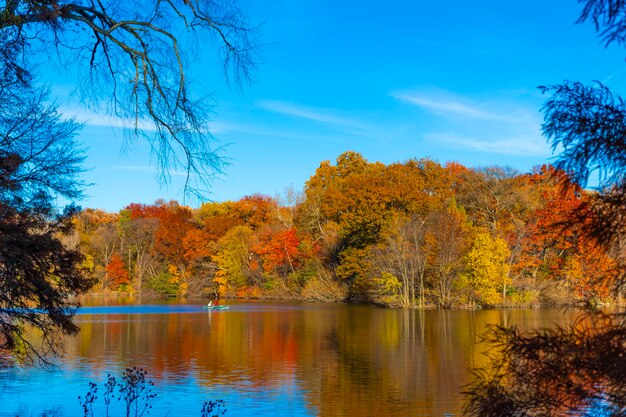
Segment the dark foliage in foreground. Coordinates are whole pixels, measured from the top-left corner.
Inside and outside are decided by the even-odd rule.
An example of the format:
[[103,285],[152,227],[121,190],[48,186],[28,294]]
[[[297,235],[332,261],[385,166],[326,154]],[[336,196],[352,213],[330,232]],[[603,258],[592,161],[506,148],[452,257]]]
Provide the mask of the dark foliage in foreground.
[[[137,417],[148,415],[152,408],[151,402],[158,396],[152,390],[154,383],[147,378],[148,371],[142,368],[125,368],[120,382],[115,377],[109,374],[104,385],[104,392],[102,397],[103,409],[94,414],[94,406],[98,398],[98,387],[96,383],[90,382],[88,391],[84,397],[78,396],[84,417],[92,417],[96,415],[103,415],[107,417],[114,415],[113,410],[117,404],[121,403],[124,411],[121,415],[128,417]],[[217,417],[222,416],[226,413],[225,400],[204,401],[200,413],[201,417]]]
[[622,98],[600,83],[588,86],[577,82],[566,82],[561,85],[541,88],[544,93],[550,93],[551,97],[543,108],[545,119],[543,130],[555,150],[563,149],[555,164],[557,168],[568,173],[575,184],[585,187],[588,183],[595,172],[599,176],[598,193],[578,210],[572,223],[584,224],[586,233],[591,238],[606,246],[615,245],[626,232],[626,223],[624,217],[626,210],[626,137],[626,105]]
[[540,416],[585,415],[622,416],[626,414],[626,363],[624,359],[626,342],[626,329],[623,316],[611,315],[590,311],[569,327],[540,330],[523,335],[517,328],[495,326],[486,338],[492,347],[490,352],[491,366],[475,372],[475,382],[468,388],[466,413],[475,416]]
[[[24,355],[34,354],[42,359],[47,353],[57,353],[59,337],[65,334],[74,334],[79,330],[72,321],[74,303],[69,301],[70,296],[84,292],[93,284],[81,275],[79,268],[82,258],[80,252],[64,244],[61,238],[70,234],[73,227],[71,218],[77,209],[70,207],[60,214],[55,209],[55,198],[72,199],[81,195],[82,183],[75,176],[81,172],[82,153],[73,139],[79,126],[74,121],[61,119],[54,106],[45,105],[46,95],[33,89],[27,80],[13,75],[0,66],[4,76],[0,81],[0,354],[8,352]],[[37,346],[26,335],[34,329],[39,334],[41,343]]]
[[[115,377],[109,374],[104,385],[105,390],[103,396],[104,408],[103,412],[106,417],[110,416],[113,407],[120,401],[124,409],[124,415],[128,417],[132,416],[136,417],[145,415],[149,413],[152,407],[151,402],[158,395],[152,392],[153,382],[146,378],[148,372],[142,368],[126,368],[122,375],[121,382],[118,382]],[[98,398],[97,394],[98,388],[95,383],[89,382],[89,390],[84,397],[78,397],[81,406],[83,410],[83,416],[88,417],[94,415],[94,404]]]

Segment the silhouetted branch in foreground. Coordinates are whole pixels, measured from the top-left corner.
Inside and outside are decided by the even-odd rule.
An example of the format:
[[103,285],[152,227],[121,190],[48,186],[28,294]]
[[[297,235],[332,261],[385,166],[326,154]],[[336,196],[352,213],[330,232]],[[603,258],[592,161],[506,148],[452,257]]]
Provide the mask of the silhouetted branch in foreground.
[[475,379],[466,392],[467,402],[465,411],[467,415],[492,417],[589,415],[620,416],[626,415],[626,329],[623,316],[591,311],[581,316],[572,326],[538,330],[523,335],[517,328],[494,326],[485,338],[492,348],[488,353],[492,364],[488,367],[475,371]]

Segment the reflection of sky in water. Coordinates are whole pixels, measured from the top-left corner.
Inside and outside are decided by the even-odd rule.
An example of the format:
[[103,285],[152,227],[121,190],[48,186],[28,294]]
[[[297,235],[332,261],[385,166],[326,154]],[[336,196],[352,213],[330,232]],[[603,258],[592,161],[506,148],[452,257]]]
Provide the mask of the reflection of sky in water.
[[[85,306],[81,307],[77,310],[76,315],[104,315],[127,314],[168,314],[197,313],[201,312],[208,313],[209,311],[203,308],[204,304],[155,304],[151,305],[133,305],[111,306]],[[228,311],[251,312],[292,311],[303,309],[303,306],[295,304],[293,305],[281,305],[272,303],[268,304],[246,303],[221,303],[221,305],[229,305],[229,310],[214,310],[209,312],[214,313],[223,313]]]
[[[152,391],[158,395],[151,403],[154,408],[149,415],[156,416],[199,416],[203,401],[222,399],[226,402],[227,416],[311,416],[316,414],[305,406],[302,393],[295,382],[261,392],[244,381],[235,385],[214,385],[207,387],[205,382],[192,377],[179,377],[156,381]],[[62,416],[83,416],[77,396],[87,394],[89,381],[97,382],[99,398],[94,407],[94,413],[97,417],[103,409],[102,396],[106,374],[83,369],[68,371],[31,372],[26,370],[3,371],[0,375],[0,417],[14,417],[18,411],[21,416],[38,416],[42,411],[59,409]],[[123,415],[123,407],[120,401],[113,409],[112,415]]]
[[609,402],[603,399],[596,399],[592,401],[587,410],[582,415],[582,417],[609,417],[613,415],[619,410],[611,406]]

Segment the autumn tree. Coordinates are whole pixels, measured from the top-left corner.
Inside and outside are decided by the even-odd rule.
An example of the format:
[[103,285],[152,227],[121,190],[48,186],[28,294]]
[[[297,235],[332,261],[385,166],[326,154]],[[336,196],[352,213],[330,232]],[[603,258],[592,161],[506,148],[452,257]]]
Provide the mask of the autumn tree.
[[533,193],[525,179],[518,171],[509,167],[490,166],[466,171],[461,173],[462,179],[458,186],[458,201],[465,209],[470,222],[477,226],[489,230],[491,234],[504,240],[508,247],[507,259],[509,275],[504,282],[503,294],[504,298],[510,289],[518,298],[525,291],[517,287],[523,277],[523,269],[520,262],[525,241],[527,237],[527,224],[532,218],[532,210],[537,202],[532,199]]
[[[296,213],[300,199],[299,194],[292,189],[287,189],[285,197],[278,196],[271,199],[265,198],[263,206],[264,219],[261,226],[257,226],[253,235],[254,244],[251,249],[255,257],[254,266],[260,268],[265,281],[264,286],[276,296],[289,296],[300,291],[307,281],[317,275],[321,267],[319,259],[319,246],[306,231],[301,230],[295,223]],[[264,209],[268,206],[265,202],[272,202],[272,211],[268,212]],[[240,206],[247,198],[243,199],[233,204],[234,208]],[[249,225],[254,226],[252,222],[246,221]]]
[[156,203],[156,211],[159,224],[155,234],[155,250],[165,258],[171,264],[181,266],[185,264],[185,248],[182,243],[186,235],[193,227],[191,210],[187,207],[181,206],[175,201],[171,201],[167,203],[161,202]]
[[[90,236],[89,245],[91,252],[95,254],[95,272],[100,281],[102,290],[108,289],[109,285],[109,279],[108,274],[106,271],[106,266],[110,261],[118,245],[118,237],[115,225],[112,223],[105,223],[98,226]],[[103,276],[98,275],[103,274]]]
[[410,307],[416,304],[422,308],[425,304],[425,275],[428,257],[426,240],[427,232],[426,219],[419,217],[410,218],[395,218],[384,240],[373,249],[374,262],[381,275],[378,281],[384,293],[397,294],[398,304],[406,308]]
[[115,290],[123,290],[126,286],[130,285],[130,275],[122,259],[118,254],[113,254],[109,262],[106,266],[106,270],[108,275]]
[[212,202],[208,203],[203,203],[200,208],[195,211],[194,216],[205,232],[206,239],[215,242],[225,235],[227,231],[234,227],[245,223],[244,219],[238,216],[233,207],[234,203],[230,202],[219,203]]
[[[81,244],[90,262],[85,263],[106,288],[112,283],[106,268],[114,252],[120,254],[132,280],[129,289],[140,290],[147,281],[150,289],[172,296],[225,293],[244,296],[302,297],[313,300],[344,300],[348,288],[350,299],[396,305],[404,307],[434,305],[445,308],[457,305],[526,304],[537,300],[562,304],[584,299],[593,292],[598,300],[605,300],[609,286],[596,285],[602,276],[604,284],[614,279],[615,263],[603,250],[595,250],[580,228],[562,226],[590,194],[582,192],[552,167],[546,165],[528,174],[515,174],[494,167],[489,170],[496,179],[486,180],[480,171],[473,171],[456,164],[441,165],[431,160],[412,160],[395,164],[370,163],[356,153],[345,153],[334,166],[324,161],[307,184],[305,200],[292,199],[295,208],[277,198],[254,194],[233,202],[207,203],[194,210],[174,202],[158,201],[151,205],[131,204],[118,214],[108,215],[89,209],[75,221],[81,231]],[[475,193],[495,196],[483,211],[471,205],[472,184],[478,187]],[[477,231],[487,232],[498,245],[471,246]],[[507,257],[497,269],[507,274],[484,275],[494,264],[493,253]],[[469,210],[458,202],[457,196],[469,204]],[[566,192],[560,189],[561,181],[571,188]],[[498,207],[498,201],[509,202]]]
[[589,199],[595,198],[593,193],[589,193],[571,181],[565,172],[550,166],[544,166],[539,168],[528,177],[542,204],[535,208],[527,225],[522,258],[518,264],[513,266],[518,270],[517,274],[528,274],[538,287],[544,287],[543,302],[570,303],[580,302],[593,297],[606,298],[608,294],[609,282],[614,280],[614,261],[609,257],[605,248],[600,248],[585,230],[590,220],[583,218],[581,214]]
[[168,295],[184,295],[187,289],[191,266],[194,261],[193,254],[201,253],[203,241],[198,235],[197,228],[190,209],[174,201],[166,202],[161,200],[152,205],[131,204],[123,212],[127,212],[128,218],[124,227],[125,233],[134,238],[127,243],[129,251],[129,264],[132,257],[137,260],[135,267],[137,273],[141,273],[141,279],[144,272],[149,272],[150,281],[153,287],[166,288]]
[[562,270],[563,279],[567,282],[571,296],[571,302],[580,304],[589,302],[594,303],[601,302],[605,302],[610,300],[611,291],[614,287],[619,271],[617,270],[615,261],[609,256],[604,248],[598,247],[596,243],[582,237],[576,246],[576,251],[566,258]]
[[230,211],[231,216],[241,219],[241,221],[253,229],[258,229],[271,222],[276,216],[276,201],[272,198],[268,196],[260,194],[253,195],[247,196],[231,204]]
[[305,200],[300,207],[298,217],[303,229],[322,242],[322,252],[327,254],[327,264],[335,268],[336,276],[350,283],[353,299],[367,299],[373,284],[368,277],[370,269],[370,249],[381,241],[394,214],[424,216],[452,194],[452,180],[449,171],[434,161],[425,159],[387,165],[378,162],[370,163],[357,152],[346,152],[338,157],[334,166],[327,161],[322,163],[305,186]]
[[144,281],[149,276],[155,276],[155,256],[154,249],[156,232],[159,226],[158,220],[153,218],[143,218],[131,218],[128,222],[125,228],[127,239],[126,249],[129,261],[132,265],[132,285],[137,291],[141,291]]
[[509,167],[505,168],[494,166],[463,172],[463,182],[458,195],[458,201],[467,211],[468,215],[476,225],[489,229],[492,234],[498,234],[502,236],[514,226],[515,221],[521,217],[520,210],[527,206],[525,202],[526,193],[521,192],[519,172]]
[[284,276],[290,273],[295,273],[295,268],[299,266],[298,252],[298,248],[300,241],[294,228],[291,228],[283,230],[273,231],[271,229],[266,231],[259,236],[259,240],[253,249],[255,253],[259,255],[261,259],[262,269],[267,273],[273,273]]
[[108,213],[102,210],[86,208],[72,218],[75,226],[75,232],[78,243],[78,248],[84,257],[84,260],[81,266],[84,274],[91,279],[96,279],[100,290],[106,290],[108,287],[108,277],[105,269],[114,251],[118,246],[118,237],[115,228],[115,224],[118,218],[116,214],[112,213]]
[[485,230],[478,229],[474,231],[469,249],[465,256],[464,263],[465,270],[462,276],[465,286],[468,291],[468,300],[472,305],[491,306],[502,304],[505,300],[508,276],[508,265],[507,261],[509,250],[505,241],[501,238],[493,235]]
[[465,210],[457,205],[454,199],[447,206],[433,212],[431,216],[431,224],[426,239],[429,255],[431,257],[428,277],[436,306],[445,308],[450,307],[454,304],[454,291],[463,270],[463,258],[468,243],[469,227]]
[[187,286],[189,293],[203,294],[215,292],[215,288],[213,280],[216,268],[211,258],[214,256],[217,250],[217,242],[208,239],[208,234],[206,229],[198,225],[194,225],[194,227],[188,230],[182,242],[184,253],[184,262],[187,274]]
[[292,186],[286,188],[282,195],[278,195],[274,198],[275,202],[276,218],[279,223],[284,227],[288,229],[294,226],[295,217],[299,207],[302,203],[304,199],[304,195],[299,191],[298,191]]
[[247,226],[236,226],[230,230],[220,239],[219,244],[220,248],[217,253],[213,258],[217,265],[218,269],[215,280],[220,287],[220,292],[224,294],[242,289],[244,290],[251,284],[250,279],[253,275],[253,269],[251,256],[252,236],[252,230]]

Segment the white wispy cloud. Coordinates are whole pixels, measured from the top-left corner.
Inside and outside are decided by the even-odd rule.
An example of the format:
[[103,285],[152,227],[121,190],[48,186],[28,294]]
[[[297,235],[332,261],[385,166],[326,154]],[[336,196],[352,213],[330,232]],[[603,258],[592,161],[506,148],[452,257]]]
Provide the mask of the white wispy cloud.
[[466,137],[449,133],[431,133],[424,136],[426,140],[440,144],[444,143],[451,147],[456,147],[481,152],[517,156],[550,157],[551,151],[544,138],[539,135],[523,135],[507,138],[490,140],[488,139],[478,139],[474,137]]
[[458,116],[486,120],[503,120],[509,117],[509,115],[496,112],[483,108],[479,105],[465,98],[457,97],[452,97],[449,95],[439,93],[435,94],[430,94],[419,92],[392,92],[391,96],[400,101],[419,107],[423,108],[437,114]]
[[326,124],[350,128],[363,129],[365,128],[364,124],[360,121],[345,117],[338,116],[336,110],[319,108],[308,107],[292,103],[273,100],[263,100],[258,102],[258,106],[266,110],[276,113]]
[[86,125],[91,126],[117,128],[134,128],[136,123],[138,129],[145,131],[154,131],[155,127],[154,123],[148,120],[139,119],[138,121],[128,118],[123,118],[107,114],[104,110],[101,112],[73,106],[61,106],[59,110],[64,115],[73,117],[78,121]]
[[470,96],[439,89],[423,88],[425,89],[390,93],[397,100],[421,108],[435,115],[445,117],[445,124],[431,120],[431,131],[423,135],[426,140],[458,149],[465,149],[478,152],[516,156],[547,157],[551,155],[551,151],[540,131],[541,122],[540,105],[530,91],[515,93],[511,91]]
[[[63,114],[67,116],[73,117],[78,121],[88,126],[128,129],[134,129],[136,123],[137,128],[145,132],[155,132],[156,128],[154,122],[144,119],[137,120],[108,115],[105,111],[99,112],[94,111],[78,107],[61,107],[60,109]],[[239,125],[224,122],[208,121],[208,132],[213,135],[217,135],[226,132],[239,131]]]

